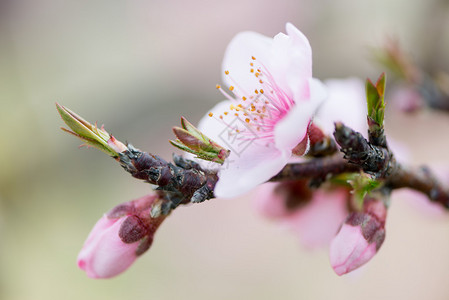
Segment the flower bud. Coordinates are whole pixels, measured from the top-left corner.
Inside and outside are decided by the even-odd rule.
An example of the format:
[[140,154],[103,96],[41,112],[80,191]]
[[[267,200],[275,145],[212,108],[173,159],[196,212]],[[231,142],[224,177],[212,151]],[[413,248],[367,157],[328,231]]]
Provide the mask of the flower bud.
[[171,140],[170,143],[174,146],[180,149],[189,153],[195,154],[198,158],[206,160],[215,162],[219,164],[223,164],[225,159],[229,156],[230,152],[231,151],[224,148],[206,136],[183,117],[182,116],[181,121],[182,128],[178,127],[173,127],[173,131],[177,138],[176,140]]
[[100,219],[93,228],[84,244],[84,245],[78,256],[78,264],[79,268],[85,271],[88,277],[95,278],[109,278],[118,275],[127,269],[136,259],[140,255],[150,248],[153,239],[154,233],[165,218],[163,215],[153,219],[150,215],[152,205],[158,197],[155,195],[149,195],[139,199],[118,205]]
[[386,208],[382,210],[380,205],[375,205],[374,202],[364,207],[368,208],[363,212],[354,212],[349,215],[335,238],[333,240],[330,247],[330,262],[335,272],[340,276],[350,272],[358,268],[367,262],[377,253],[385,238],[385,231],[384,222],[386,214]]
[[114,158],[118,159],[121,153],[127,151],[128,147],[107,132],[104,128],[104,125],[98,128],[97,123],[93,124],[90,123],[69,109],[57,103],[56,102],[56,107],[62,119],[71,130],[61,128],[62,130],[79,138],[86,143],[82,145],[93,147],[98,149]]

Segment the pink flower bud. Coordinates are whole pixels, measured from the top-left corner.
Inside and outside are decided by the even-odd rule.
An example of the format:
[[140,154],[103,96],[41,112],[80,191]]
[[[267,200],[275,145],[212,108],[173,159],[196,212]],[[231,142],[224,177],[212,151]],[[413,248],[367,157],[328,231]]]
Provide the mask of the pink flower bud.
[[385,238],[384,222],[380,221],[377,217],[370,213],[362,212],[364,213],[354,213],[350,214],[341,228],[337,235],[333,240],[330,247],[330,262],[335,272],[340,276],[350,272],[358,268],[367,262],[377,253]]
[[156,218],[151,218],[149,214],[153,202],[157,199],[157,195],[149,195],[130,202],[119,205],[103,216],[95,225],[84,244],[82,249],[79,254],[77,259],[79,268],[85,271],[88,277],[95,278],[109,278],[117,275],[123,272],[135,261],[137,257],[145,252],[151,245],[153,238],[155,232],[165,217],[161,216]]

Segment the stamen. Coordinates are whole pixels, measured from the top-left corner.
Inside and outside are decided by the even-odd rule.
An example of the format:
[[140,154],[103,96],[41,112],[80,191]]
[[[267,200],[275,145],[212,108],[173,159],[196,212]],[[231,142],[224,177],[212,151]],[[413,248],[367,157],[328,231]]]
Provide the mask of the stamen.
[[213,113],[211,111],[208,115],[210,116],[208,117],[212,117],[213,115]]
[[234,86],[230,86],[229,89],[231,91],[235,90],[234,89]]
[[229,75],[229,71],[227,70],[225,70],[225,74],[228,75]]

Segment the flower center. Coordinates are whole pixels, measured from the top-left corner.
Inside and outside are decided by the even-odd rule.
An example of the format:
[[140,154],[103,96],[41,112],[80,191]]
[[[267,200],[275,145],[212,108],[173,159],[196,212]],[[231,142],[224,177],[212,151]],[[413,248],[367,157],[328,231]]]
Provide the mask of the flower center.
[[[233,84],[229,88],[232,94],[225,92],[220,85],[215,86],[231,103],[228,109],[219,114],[217,119],[231,129],[230,131],[237,135],[239,139],[248,140],[262,140],[268,143],[274,141],[274,130],[275,126],[288,112],[294,104],[294,100],[279,87],[272,75],[264,65],[258,62],[254,56],[252,56],[248,76],[256,76],[255,89],[251,92],[245,91],[232,77],[227,69],[224,75],[229,76],[230,80]],[[209,117],[214,117],[213,113],[209,113]],[[232,115],[236,118],[231,119]]]

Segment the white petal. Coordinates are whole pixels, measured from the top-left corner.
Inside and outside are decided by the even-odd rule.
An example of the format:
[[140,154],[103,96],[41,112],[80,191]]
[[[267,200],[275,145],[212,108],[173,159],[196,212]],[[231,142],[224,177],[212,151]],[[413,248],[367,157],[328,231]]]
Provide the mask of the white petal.
[[[224,112],[227,111],[229,112],[230,110],[231,101],[225,100],[217,104],[209,111],[206,114],[199,122],[197,127],[200,131],[213,140],[219,143],[218,139],[220,135],[227,127],[225,124],[225,122],[229,124],[235,116],[231,114],[225,115]],[[223,121],[220,120],[219,117],[221,114],[223,117]],[[213,115],[211,118],[208,113],[212,113]]]
[[226,50],[222,66],[223,71],[229,71],[230,75],[224,75],[224,81],[227,86],[234,86],[235,88],[233,92],[239,96],[251,94],[255,89],[260,88],[259,79],[255,77],[253,73],[249,72],[252,67],[249,64],[253,62],[252,57],[254,57],[259,61],[265,62],[268,61],[269,53],[273,40],[263,35],[253,32],[243,32],[236,35],[231,41]]
[[219,174],[219,180],[216,185],[214,192],[215,196],[227,198],[239,196],[249,191],[259,185],[267,181],[281,170],[287,163],[291,155],[288,151],[280,151],[272,147],[267,147],[253,143],[241,153],[239,157],[231,152],[231,156],[226,160]]
[[297,144],[303,140],[307,132],[307,128],[310,121],[318,108],[326,96],[326,91],[324,85],[318,80],[312,78],[309,80],[310,88],[310,97],[309,101],[298,102],[284,118],[276,124],[275,131],[275,138],[276,148],[284,150],[289,149],[293,149]]
[[334,123],[338,121],[341,122],[357,131],[365,135],[367,131],[367,119],[366,121],[367,109],[365,95],[365,90],[363,81],[357,78],[348,78],[350,79],[339,80],[335,79],[325,81],[329,93],[328,97],[319,110],[315,119],[316,123],[323,129],[325,133],[332,135],[334,128]]
[[312,54],[310,45],[306,37],[295,27],[288,22],[286,26],[287,35],[280,33],[274,37],[271,55],[269,63],[269,70],[275,79],[277,84],[291,97],[301,95],[300,98],[308,98],[309,94],[308,84],[307,80],[312,77]]

